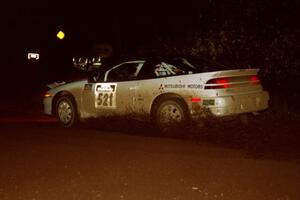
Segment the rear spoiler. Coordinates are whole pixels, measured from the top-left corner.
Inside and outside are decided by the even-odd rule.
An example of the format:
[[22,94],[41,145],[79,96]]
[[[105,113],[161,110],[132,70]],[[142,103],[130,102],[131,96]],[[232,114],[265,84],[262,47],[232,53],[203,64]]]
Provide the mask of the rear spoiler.
[[228,70],[213,72],[212,71],[212,76],[217,77],[235,76],[239,76],[252,75],[257,75],[260,70],[259,68],[254,68],[252,69],[242,69]]

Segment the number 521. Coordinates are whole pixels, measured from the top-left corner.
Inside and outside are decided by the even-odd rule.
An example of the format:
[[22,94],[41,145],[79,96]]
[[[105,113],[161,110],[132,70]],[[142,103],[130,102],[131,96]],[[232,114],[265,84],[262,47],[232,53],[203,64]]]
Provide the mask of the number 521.
[[97,105],[100,106],[113,106],[113,93],[99,93],[97,97]]

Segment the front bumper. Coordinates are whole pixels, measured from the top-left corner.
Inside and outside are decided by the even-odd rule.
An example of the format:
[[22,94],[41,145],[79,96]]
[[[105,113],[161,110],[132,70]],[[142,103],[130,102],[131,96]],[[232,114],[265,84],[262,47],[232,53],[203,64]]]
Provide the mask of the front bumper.
[[48,115],[52,115],[52,97],[45,97],[43,100],[44,113]]

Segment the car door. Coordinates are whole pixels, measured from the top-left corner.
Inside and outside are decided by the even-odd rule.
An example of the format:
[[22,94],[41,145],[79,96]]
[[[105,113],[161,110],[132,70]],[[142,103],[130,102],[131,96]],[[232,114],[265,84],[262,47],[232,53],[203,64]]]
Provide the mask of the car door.
[[163,89],[163,85],[165,78],[160,78],[158,74],[155,73],[160,65],[161,61],[156,59],[148,59],[143,65],[138,74],[137,79],[138,80],[135,92],[135,101],[133,106],[135,111],[136,117],[142,119],[148,119],[153,101],[159,94],[161,94]]
[[83,101],[84,110],[89,112],[93,116],[99,117],[100,116],[128,115],[130,115],[135,112],[134,107],[135,97],[138,84],[136,78],[144,62],[142,61],[130,61],[128,62],[124,62],[113,67],[106,71],[103,78],[94,83],[86,84],[83,95]]

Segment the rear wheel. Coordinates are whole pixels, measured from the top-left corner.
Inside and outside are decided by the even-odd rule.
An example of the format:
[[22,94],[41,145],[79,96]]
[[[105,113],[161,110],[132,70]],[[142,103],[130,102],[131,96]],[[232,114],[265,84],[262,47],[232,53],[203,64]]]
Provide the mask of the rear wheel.
[[157,127],[160,131],[165,132],[173,131],[178,130],[178,128],[185,126],[187,122],[188,118],[188,112],[183,102],[182,103],[180,99],[168,99],[170,100],[165,100],[160,103],[159,104],[155,112],[155,123]]
[[59,121],[60,124],[65,127],[72,127],[76,125],[78,120],[78,118],[76,106],[75,102],[71,97],[67,96],[63,96],[59,98],[56,105],[56,116]]

